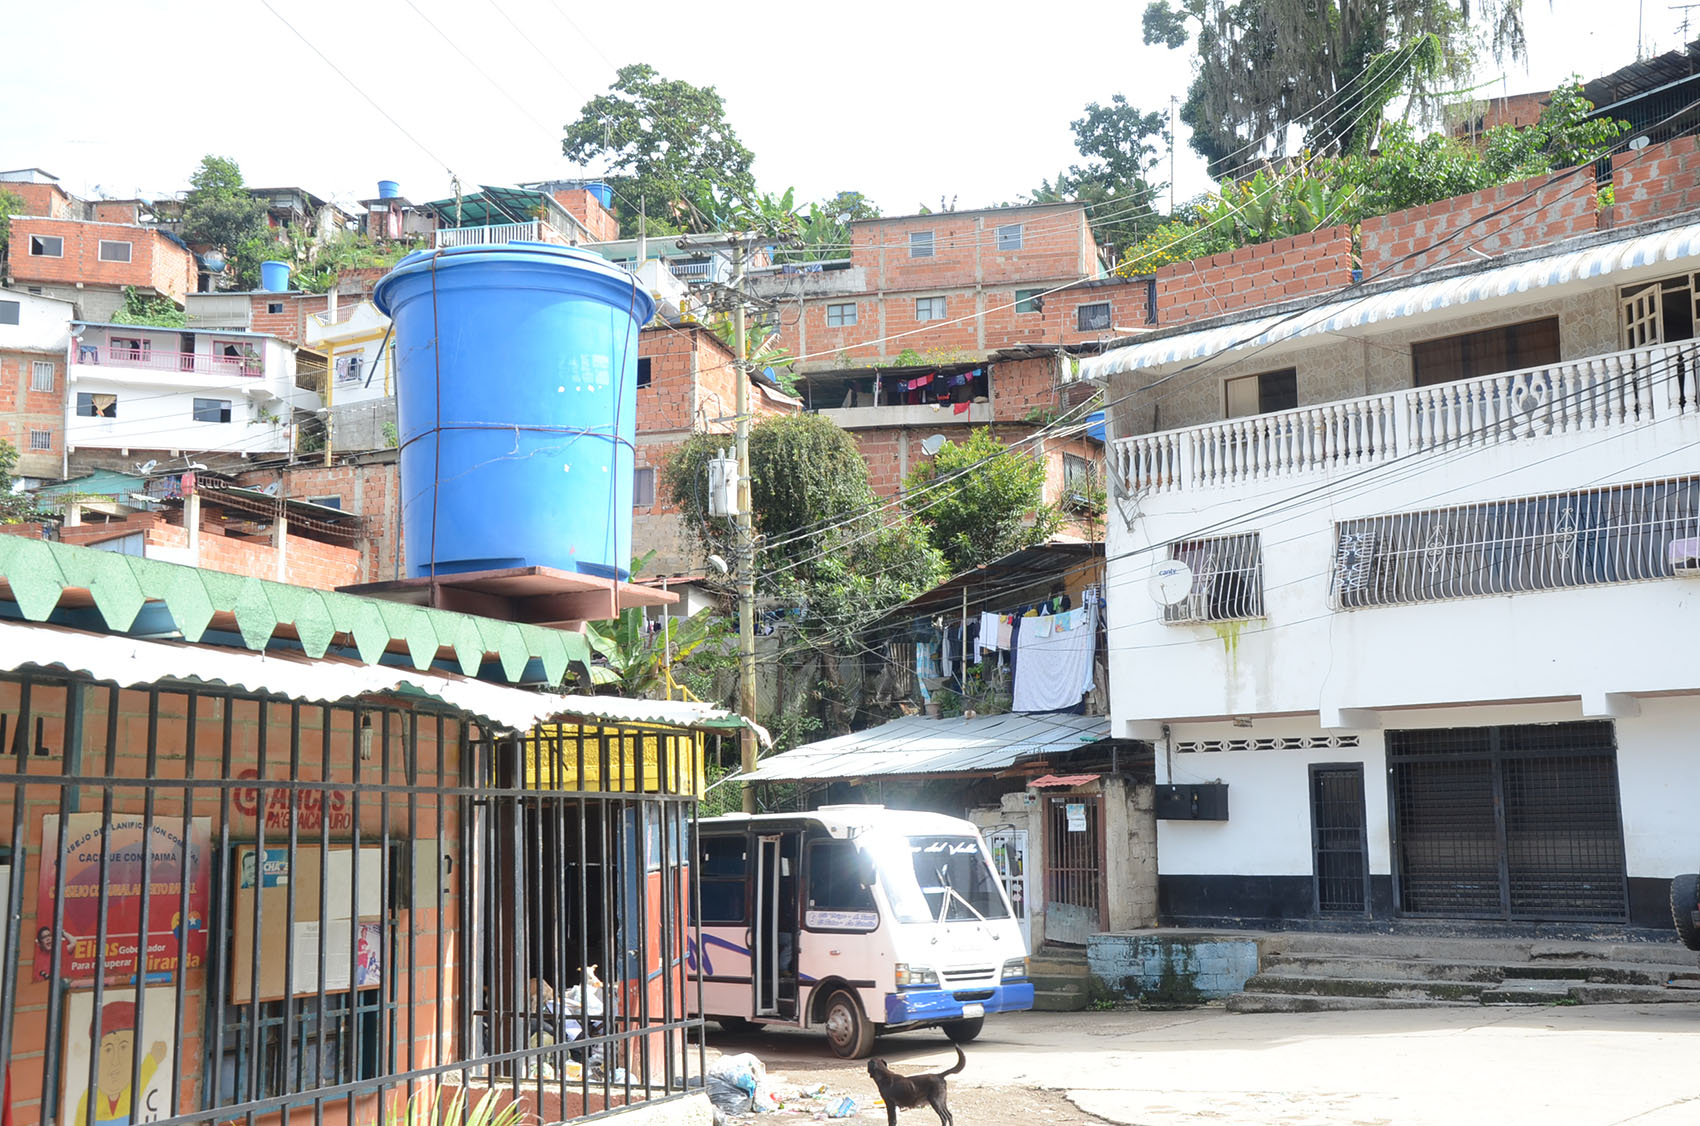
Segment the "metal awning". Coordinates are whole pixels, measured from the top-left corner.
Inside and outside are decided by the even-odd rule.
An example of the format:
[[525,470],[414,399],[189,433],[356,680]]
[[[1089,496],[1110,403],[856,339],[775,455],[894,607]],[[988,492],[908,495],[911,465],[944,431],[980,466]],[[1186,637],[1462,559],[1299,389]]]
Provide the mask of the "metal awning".
[[552,200],[541,191],[481,185],[481,191],[461,197],[458,201],[452,197],[427,203],[424,207],[436,212],[441,222],[458,227],[472,227],[527,223],[538,219],[541,212]]
[[746,780],[761,782],[819,781],[881,776],[933,775],[999,771],[1025,759],[1071,752],[1109,737],[1109,718],[1055,713],[1033,714],[1010,713],[971,718],[904,717],[873,728],[805,745],[766,760]]
[[[700,702],[646,700],[533,692],[439,672],[421,672],[391,665],[369,665],[334,657],[312,658],[300,653],[258,653],[193,643],[157,641],[36,624],[0,621],[0,672],[32,668],[79,673],[124,687],[143,687],[165,681],[197,683],[321,704],[395,695],[431,698],[475,717],[494,728],[522,733],[540,723],[577,719],[613,724],[648,724],[695,729],[731,730],[747,725],[737,714]],[[749,724],[764,745],[771,745],[771,737],[759,725]]]
[[1538,291],[1556,291],[1594,279],[1700,256],[1700,225],[1690,224],[1639,236],[1599,243],[1563,253],[1534,257],[1518,262],[1472,270],[1449,277],[1380,289],[1315,306],[1236,320],[1201,330],[1160,336],[1081,359],[1078,378],[1097,378],[1264,346],[1304,336],[1345,332],[1381,322]]
[[887,621],[928,614],[953,612],[960,608],[966,591],[968,612],[1003,608],[1022,588],[1052,580],[1058,581],[1096,568],[1105,555],[1102,542],[1076,543],[1056,541],[1021,549],[957,575],[887,612],[880,620]]

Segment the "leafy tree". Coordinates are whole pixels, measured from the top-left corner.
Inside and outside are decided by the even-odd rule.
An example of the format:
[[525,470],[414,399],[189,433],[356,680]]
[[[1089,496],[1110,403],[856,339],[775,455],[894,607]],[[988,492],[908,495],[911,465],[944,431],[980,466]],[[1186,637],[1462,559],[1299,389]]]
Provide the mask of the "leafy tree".
[[124,306],[112,315],[113,323],[181,328],[187,325],[187,314],[166,296],[143,296],[134,286],[125,286],[123,290]]
[[16,485],[14,474],[19,456],[16,448],[5,439],[0,439],[0,524],[14,524],[22,522],[38,509],[33,494],[14,492]]
[[1521,0],[1417,0],[1367,3],[1335,0],[1151,0],[1143,16],[1144,42],[1180,49],[1192,40],[1197,68],[1180,118],[1193,128],[1192,147],[1210,161],[1212,175],[1223,175],[1269,151],[1283,152],[1287,126],[1299,126],[1309,151],[1329,153],[1370,150],[1361,131],[1378,127],[1381,110],[1395,91],[1410,94],[1417,109],[1429,109],[1438,95],[1463,83],[1475,62],[1477,41],[1485,41],[1496,59],[1524,57],[1525,48]]
[[183,236],[192,243],[205,244],[223,252],[243,288],[257,288],[260,263],[275,252],[276,242],[265,222],[265,204],[247,193],[239,167],[233,159],[208,154],[191,178],[191,188],[184,201]]
[[[766,418],[751,428],[750,448],[753,525],[762,542],[757,579],[758,589],[807,606],[806,623],[826,634],[840,634],[868,616],[932,587],[944,574],[944,561],[919,524],[906,518],[888,519],[869,483],[867,466],[850,434],[818,414]],[[676,450],[665,474],[665,486],[702,551],[731,555],[735,534],[731,521],[709,517],[706,510],[707,461],[732,444],[729,434],[696,434]]]
[[1163,185],[1154,184],[1147,178],[1158,162],[1156,141],[1166,139],[1167,131],[1161,112],[1141,112],[1120,93],[1113,95],[1109,104],[1088,103],[1083,117],[1070,123],[1078,150],[1086,162],[1060,172],[1054,181],[1047,179],[1029,197],[1038,203],[1078,200],[1086,205],[1098,239],[1120,248],[1127,247],[1157,224],[1154,202]]
[[10,220],[12,216],[22,214],[25,205],[22,197],[11,191],[0,188],[0,253],[4,253],[9,245],[10,231]]
[[917,465],[905,479],[905,504],[917,520],[927,527],[933,543],[942,551],[953,574],[1047,540],[1061,522],[1060,512],[1042,501],[1047,466],[1034,455],[1006,448],[986,427],[975,430],[966,443],[946,442],[932,458]]
[[666,79],[645,63],[621,67],[609,92],[587,101],[576,120],[566,127],[562,153],[569,159],[587,166],[606,164],[608,181],[617,189],[623,234],[636,235],[641,204],[649,219],[681,229],[695,229],[690,204],[705,187],[739,197],[753,192],[752,155],[726,120],[723,99],[713,87]]
[[665,698],[670,691],[669,676],[676,678],[687,668],[735,663],[735,653],[726,653],[729,623],[712,608],[706,608],[683,620],[662,615],[660,629],[650,632],[643,608],[626,608],[617,619],[586,623],[585,638],[600,660],[589,667],[591,685],[609,687],[614,693],[627,698]]

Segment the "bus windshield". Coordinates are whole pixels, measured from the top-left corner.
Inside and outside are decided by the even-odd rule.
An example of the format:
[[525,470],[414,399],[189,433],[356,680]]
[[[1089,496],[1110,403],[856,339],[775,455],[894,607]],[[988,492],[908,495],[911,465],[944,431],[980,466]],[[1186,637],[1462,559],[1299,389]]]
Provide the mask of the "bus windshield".
[[887,854],[879,857],[880,876],[897,918],[902,922],[955,921],[1008,918],[1008,913],[1000,888],[978,838],[964,836],[914,836],[894,840]]

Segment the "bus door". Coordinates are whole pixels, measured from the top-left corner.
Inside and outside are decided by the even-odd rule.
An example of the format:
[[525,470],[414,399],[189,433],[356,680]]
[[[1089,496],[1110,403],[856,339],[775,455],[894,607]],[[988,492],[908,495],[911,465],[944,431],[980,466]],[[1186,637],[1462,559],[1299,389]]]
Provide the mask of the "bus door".
[[795,1021],[797,1012],[798,976],[798,895],[800,831],[758,836],[756,843],[754,932],[752,939],[755,1016]]

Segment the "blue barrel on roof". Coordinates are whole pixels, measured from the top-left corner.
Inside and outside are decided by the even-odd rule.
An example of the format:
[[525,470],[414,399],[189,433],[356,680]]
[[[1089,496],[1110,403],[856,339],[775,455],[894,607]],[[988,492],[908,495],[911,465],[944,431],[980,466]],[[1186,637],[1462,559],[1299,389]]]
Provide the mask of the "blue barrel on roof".
[[261,287],[263,291],[280,293],[288,291],[289,283],[290,266],[288,262],[273,260],[261,261],[260,267]]
[[613,191],[610,186],[602,182],[589,182],[584,185],[584,189],[594,195],[605,209],[612,209]]
[[654,301],[631,274],[586,251],[539,242],[416,251],[401,260],[374,288],[374,302],[394,323],[404,540],[410,578],[535,565],[624,579],[629,573],[634,459],[638,331],[654,314]]
[[379,199],[390,199],[399,198],[400,194],[399,182],[391,180],[378,180],[377,185]]

